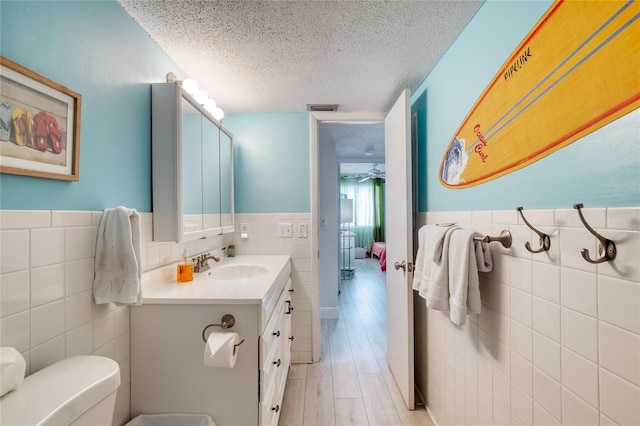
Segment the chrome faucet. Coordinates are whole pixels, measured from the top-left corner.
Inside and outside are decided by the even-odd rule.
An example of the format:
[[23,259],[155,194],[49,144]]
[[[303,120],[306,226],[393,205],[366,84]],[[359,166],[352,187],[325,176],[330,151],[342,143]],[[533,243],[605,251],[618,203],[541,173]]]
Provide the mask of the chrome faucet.
[[192,259],[194,263],[194,272],[198,273],[206,271],[210,269],[208,262],[208,260],[212,259],[216,262],[220,262],[220,258],[216,256],[208,253],[197,256],[196,258]]

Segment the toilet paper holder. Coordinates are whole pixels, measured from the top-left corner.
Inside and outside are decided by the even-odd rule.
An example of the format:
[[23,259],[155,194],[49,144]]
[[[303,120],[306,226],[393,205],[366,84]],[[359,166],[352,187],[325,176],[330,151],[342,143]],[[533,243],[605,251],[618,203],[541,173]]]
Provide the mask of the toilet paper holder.
[[[225,314],[221,319],[221,323],[217,324],[209,324],[204,327],[202,333],[202,337],[205,343],[208,341],[205,335],[206,331],[209,327],[220,327],[224,329],[232,328],[235,324],[235,319],[233,315],[229,314]],[[238,344],[234,344],[233,354],[235,355],[236,348],[246,341],[243,338]]]

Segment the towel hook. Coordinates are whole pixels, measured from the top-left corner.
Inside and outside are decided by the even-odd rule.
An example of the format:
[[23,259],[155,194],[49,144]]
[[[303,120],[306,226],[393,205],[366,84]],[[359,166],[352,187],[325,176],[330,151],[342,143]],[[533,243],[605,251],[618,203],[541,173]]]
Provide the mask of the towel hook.
[[521,206],[516,209],[520,214],[523,220],[527,226],[539,236],[539,241],[541,245],[540,249],[534,250],[532,249],[530,243],[528,242],[525,243],[525,247],[529,252],[534,253],[539,253],[543,251],[548,251],[550,248],[550,236],[540,231],[535,228],[527,221],[522,212],[524,208]]
[[582,257],[589,263],[595,264],[613,260],[616,256],[616,247],[614,242],[597,233],[585,220],[581,210],[585,206],[582,203],[573,205],[573,209],[577,209],[580,219],[589,232],[593,234],[599,241],[599,252],[601,256],[600,258],[593,260],[590,256],[587,248],[581,250]]

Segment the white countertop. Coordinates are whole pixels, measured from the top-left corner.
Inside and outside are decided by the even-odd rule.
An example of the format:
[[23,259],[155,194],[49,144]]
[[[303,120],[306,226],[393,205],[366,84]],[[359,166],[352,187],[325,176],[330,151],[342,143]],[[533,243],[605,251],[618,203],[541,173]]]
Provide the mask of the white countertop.
[[[239,256],[225,259],[219,263],[208,261],[211,266],[210,270],[199,273],[194,273],[194,280],[186,283],[178,283],[176,279],[176,263],[143,273],[142,280],[143,305],[148,304],[259,304],[266,300],[270,295],[279,294],[286,281],[281,278],[290,276],[290,255],[265,255],[263,256]],[[209,274],[217,268],[229,265],[242,265],[242,264],[263,266],[267,269],[266,273],[260,276],[251,278],[228,280],[213,280]]]

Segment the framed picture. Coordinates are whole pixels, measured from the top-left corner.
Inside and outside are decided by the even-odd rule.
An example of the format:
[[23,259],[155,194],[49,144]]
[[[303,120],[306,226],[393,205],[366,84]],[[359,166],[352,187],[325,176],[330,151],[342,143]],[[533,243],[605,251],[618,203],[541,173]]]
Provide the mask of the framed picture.
[[44,178],[72,181],[79,181],[81,95],[0,55],[0,172]]

